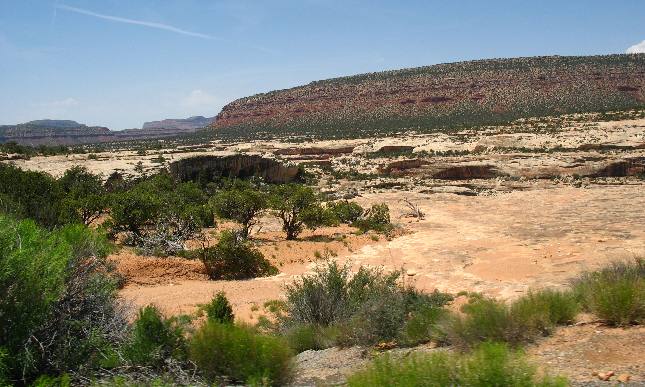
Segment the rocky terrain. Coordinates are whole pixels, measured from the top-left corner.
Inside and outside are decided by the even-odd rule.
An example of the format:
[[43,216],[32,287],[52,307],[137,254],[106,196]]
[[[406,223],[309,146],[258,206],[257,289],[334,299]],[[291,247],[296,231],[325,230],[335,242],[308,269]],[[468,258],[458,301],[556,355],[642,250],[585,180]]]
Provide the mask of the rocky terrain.
[[332,138],[345,137],[360,137],[370,133],[395,133],[402,130],[435,131],[443,127],[468,127],[506,122],[525,117],[626,109],[645,106],[645,54],[579,57],[542,57],[473,61],[359,75],[313,82],[308,85],[251,96],[234,101],[223,108],[212,127],[219,136],[298,135],[315,135]]

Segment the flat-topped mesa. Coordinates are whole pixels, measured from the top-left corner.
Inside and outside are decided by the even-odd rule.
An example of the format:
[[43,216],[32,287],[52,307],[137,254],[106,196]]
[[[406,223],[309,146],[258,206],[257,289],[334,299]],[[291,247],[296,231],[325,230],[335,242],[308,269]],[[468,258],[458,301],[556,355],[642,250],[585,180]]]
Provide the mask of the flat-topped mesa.
[[292,135],[315,134],[338,137],[386,131],[391,132],[409,129],[424,130],[440,130],[461,126],[471,126],[500,123],[519,118],[583,112],[597,112],[645,107],[645,54],[574,57],[542,57],[507,59],[481,60],[359,75],[313,82],[307,85],[252,96],[236,100],[224,107],[211,127],[223,134],[228,132],[250,135],[261,132]]

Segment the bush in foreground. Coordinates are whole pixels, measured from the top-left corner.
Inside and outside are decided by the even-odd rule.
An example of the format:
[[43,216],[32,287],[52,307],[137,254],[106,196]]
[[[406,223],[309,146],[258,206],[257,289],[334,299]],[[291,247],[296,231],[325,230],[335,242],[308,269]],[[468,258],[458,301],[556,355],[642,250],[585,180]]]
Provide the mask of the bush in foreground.
[[117,300],[117,283],[105,258],[110,249],[105,237],[82,226],[69,226],[53,232],[43,231],[31,221],[19,222],[0,216],[0,311],[0,372],[8,380],[28,382],[42,373],[58,373],[83,366],[95,366],[103,360],[103,354],[108,352],[122,341],[126,333],[126,322],[123,311]]
[[200,254],[208,274],[211,279],[237,280],[268,276],[277,274],[278,270],[267,260],[264,257],[261,252],[251,246],[249,241],[232,231],[223,231],[216,246],[203,249]]
[[512,387],[541,386],[567,386],[566,380],[561,378],[541,377],[537,376],[536,368],[529,364],[521,352],[511,350],[504,344],[485,343],[469,354],[438,352],[430,354],[417,354],[403,358],[397,358],[386,355],[378,358],[364,370],[360,371],[349,377],[348,382],[349,387],[362,387],[391,386],[396,385],[413,387],[418,386],[467,386],[471,387],[506,386]]
[[287,343],[280,338],[258,334],[250,327],[207,321],[192,337],[190,345],[190,358],[207,378],[214,381],[226,377],[230,378],[234,381],[250,384],[273,385],[284,385],[291,378],[293,366],[292,361],[292,354]]
[[235,318],[232,307],[229,302],[224,293],[225,292],[219,292],[211,301],[211,302],[203,306],[202,308],[206,313],[208,321],[213,321],[221,323],[233,323]]
[[584,309],[593,313],[610,324],[619,326],[634,323],[643,323],[645,319],[645,258],[638,258],[631,262],[616,262],[605,268],[598,271],[583,273],[573,281],[574,290]]
[[423,294],[403,283],[400,277],[401,272],[387,273],[362,267],[352,276],[348,266],[341,266],[332,261],[323,266],[319,266],[312,275],[307,276],[286,287],[287,298],[285,315],[281,324],[290,330],[296,325],[308,325],[322,327],[335,326],[338,330],[336,338],[337,343],[344,345],[361,344],[372,344],[385,340],[394,340],[400,337],[406,322],[415,312],[428,308],[440,308],[451,300],[451,296],[441,293]]
[[186,354],[186,346],[184,338],[184,331],[177,318],[164,318],[156,307],[151,305],[143,308],[139,311],[138,318],[134,323],[130,341],[124,351],[125,356],[132,364],[149,366],[160,369],[165,363],[167,359],[176,359],[181,360],[185,358]]
[[572,321],[577,313],[578,308],[572,293],[545,290],[536,292],[531,292],[508,305],[503,302],[480,296],[472,296],[467,305],[462,306],[463,317],[454,316],[443,323],[450,342],[462,348],[471,348],[485,341],[495,341],[518,345],[532,341],[537,337],[549,334],[555,326],[565,324]]

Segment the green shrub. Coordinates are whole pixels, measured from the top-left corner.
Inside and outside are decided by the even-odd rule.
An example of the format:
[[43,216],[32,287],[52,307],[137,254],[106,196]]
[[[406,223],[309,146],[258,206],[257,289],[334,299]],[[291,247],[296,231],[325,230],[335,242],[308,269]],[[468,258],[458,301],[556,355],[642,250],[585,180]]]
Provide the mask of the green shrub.
[[288,382],[292,374],[292,354],[287,343],[280,338],[258,334],[252,329],[248,327],[229,324],[222,324],[212,321],[207,321],[193,336],[190,343],[190,358],[207,378],[214,381],[220,378],[230,378],[238,382],[277,385],[283,385]]
[[461,308],[466,316],[447,319],[443,324],[451,342],[462,347],[472,347],[484,341],[493,341],[504,342],[517,345],[532,341],[539,336],[548,335],[555,326],[572,322],[577,313],[578,307],[574,297],[570,292],[563,292],[548,290],[531,292],[513,302],[510,306],[500,301],[475,295]]
[[530,331],[544,334],[548,334],[557,325],[572,323],[579,310],[579,305],[573,293],[569,291],[560,291],[547,289],[536,292],[530,292],[526,295],[520,298],[511,304],[510,313],[511,317],[523,328]]
[[442,344],[447,342],[447,338],[444,331],[440,327],[440,323],[447,318],[448,313],[445,309],[436,307],[423,307],[415,311],[410,315],[403,328],[400,337],[400,341],[407,346],[412,346],[432,341]]
[[626,325],[632,323],[643,323],[645,319],[645,259],[639,257],[632,262],[616,262],[598,271],[582,273],[573,283],[574,290],[579,300],[585,309],[593,313],[610,324],[617,325]]
[[184,338],[184,331],[182,326],[177,318],[164,318],[156,307],[151,305],[143,308],[139,311],[138,318],[134,323],[130,341],[124,349],[125,358],[134,365],[138,365],[151,366],[157,368],[162,368],[167,360],[171,358],[182,360],[186,358],[186,344]]
[[6,355],[2,361],[8,377],[13,380],[26,382],[41,374],[48,373],[55,374],[84,365],[91,366],[102,360],[102,353],[121,342],[125,334],[126,322],[123,311],[117,300],[117,287],[112,268],[104,258],[110,250],[105,237],[82,226],[69,226],[54,232],[43,231],[30,221],[19,222],[0,216],[0,295],[0,318],[3,322],[0,326],[0,342]]
[[203,306],[203,310],[206,312],[207,317],[209,321],[213,321],[221,323],[233,323],[235,318],[232,307],[229,302],[224,292],[218,292],[216,296],[212,299],[210,303]]
[[342,201],[333,202],[328,204],[328,208],[335,217],[342,223],[350,224],[357,221],[363,214],[364,209],[357,203],[344,200]]
[[358,228],[364,232],[371,230],[378,232],[387,233],[391,231],[394,227],[391,223],[390,219],[389,208],[386,203],[375,204],[366,211],[365,211],[361,217],[352,223],[353,226]]
[[253,248],[248,241],[231,231],[223,231],[216,246],[204,249],[200,252],[201,258],[211,279],[244,279],[274,275],[278,273],[277,269],[267,260],[264,257],[261,252]]
[[329,348],[334,346],[338,340],[339,330],[335,327],[326,327],[310,324],[297,324],[288,328],[283,332],[283,336],[295,353],[299,353],[308,350],[319,350]]
[[384,340],[392,340],[398,338],[410,314],[424,308],[440,308],[452,298],[442,293],[423,294],[410,287],[406,287],[400,280],[400,272],[386,274],[378,270],[373,270],[362,267],[352,276],[348,266],[340,266],[332,260],[324,266],[318,266],[313,274],[305,276],[286,287],[287,301],[285,319],[281,322],[288,327],[293,325],[334,326],[338,328],[337,342],[342,345],[361,344],[371,344]]
[[403,358],[394,357],[387,355],[381,356],[374,361],[365,369],[357,372],[348,378],[349,387],[373,386],[390,386],[394,385],[407,386],[466,386],[470,387],[507,386],[523,387],[528,386],[567,386],[566,380],[561,378],[541,377],[537,376],[536,368],[527,362],[523,353],[511,350],[503,344],[484,343],[470,354],[448,353],[443,351],[430,354],[416,354]]

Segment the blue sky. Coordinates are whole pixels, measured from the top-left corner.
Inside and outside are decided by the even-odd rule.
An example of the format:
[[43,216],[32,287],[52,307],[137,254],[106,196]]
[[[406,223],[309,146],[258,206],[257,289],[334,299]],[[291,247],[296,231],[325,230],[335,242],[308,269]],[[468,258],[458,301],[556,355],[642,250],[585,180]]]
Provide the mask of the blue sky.
[[113,129],[140,127],[144,121],[200,115],[215,115],[228,101],[255,93],[285,88],[329,77],[482,58],[546,55],[577,55],[623,53],[630,47],[632,51],[645,51],[645,0],[473,1],[243,0],[0,0],[0,124],[9,124],[42,118],[71,119],[92,125],[105,125]]

